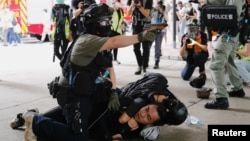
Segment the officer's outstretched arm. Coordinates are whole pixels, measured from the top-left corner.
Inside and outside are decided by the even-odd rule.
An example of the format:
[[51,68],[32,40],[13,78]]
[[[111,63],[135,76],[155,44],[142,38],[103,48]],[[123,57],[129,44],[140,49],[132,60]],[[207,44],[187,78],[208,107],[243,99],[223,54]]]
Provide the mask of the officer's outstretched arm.
[[104,43],[100,50],[101,51],[111,49],[118,48],[127,47],[134,44],[141,42],[147,41],[151,41],[151,42],[155,40],[156,32],[155,30],[146,30],[148,31],[144,31],[136,35],[129,35],[131,36],[122,35],[111,37]]

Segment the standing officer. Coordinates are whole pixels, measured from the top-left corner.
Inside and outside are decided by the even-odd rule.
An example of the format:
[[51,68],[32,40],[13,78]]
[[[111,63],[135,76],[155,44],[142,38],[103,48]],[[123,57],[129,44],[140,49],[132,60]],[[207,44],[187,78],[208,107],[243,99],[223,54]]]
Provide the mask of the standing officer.
[[[244,97],[245,93],[243,89],[243,85],[241,80],[238,74],[238,71],[234,61],[234,56],[235,58],[237,48],[239,45],[239,30],[240,29],[236,28],[231,29],[231,28],[224,27],[224,28],[219,30],[219,34],[220,34],[219,38],[217,40],[215,48],[214,46],[214,51],[212,55],[210,68],[211,70],[212,81],[214,85],[214,91],[216,98],[216,100],[210,103],[205,103],[205,108],[210,109],[227,109],[229,106],[228,95],[231,97]],[[236,7],[237,9],[237,21],[239,22],[243,19],[246,6],[246,0],[220,0],[222,1],[214,0],[207,0],[207,5],[232,5]],[[232,83],[233,87],[231,91],[227,92],[226,81],[225,76],[226,76],[225,72],[227,71],[228,72],[230,80]]]
[[[54,24],[54,31],[53,35],[54,41],[54,54],[60,61],[62,57],[68,46],[70,35],[70,22],[73,15],[70,9],[70,6],[65,4],[64,5],[64,0],[57,0],[57,4],[54,5],[52,9],[52,14],[51,16],[53,20]],[[54,62],[54,59],[53,60]]]

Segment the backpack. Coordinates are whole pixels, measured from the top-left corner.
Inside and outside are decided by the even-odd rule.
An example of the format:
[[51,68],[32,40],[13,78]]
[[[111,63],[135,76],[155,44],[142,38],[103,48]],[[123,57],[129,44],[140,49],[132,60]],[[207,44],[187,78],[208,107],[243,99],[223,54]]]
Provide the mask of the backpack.
[[167,81],[166,77],[159,73],[146,73],[143,78],[140,79],[134,82],[132,82],[127,85],[121,89],[122,91],[120,95],[122,98],[122,96],[135,98],[142,97],[147,97],[149,93],[156,91],[161,92],[165,94],[167,91],[168,83],[168,79]]
[[201,15],[204,26],[206,26],[210,28],[214,31],[218,31],[218,33],[224,32],[228,32],[229,35],[233,37],[235,37],[240,31],[240,26],[239,28],[240,23],[241,22],[237,20],[242,17],[244,13],[239,13],[240,8],[242,8],[243,10],[244,7],[240,5],[234,4],[236,1],[225,0],[215,1],[211,1],[207,0],[207,5],[203,8],[202,9],[202,15]]
[[[236,6],[230,5],[208,5],[203,8],[202,9],[202,15],[204,15],[200,17],[204,18],[201,20],[204,21],[205,26],[210,27],[214,30],[216,30],[216,31],[223,28],[229,29],[233,29],[233,28],[237,27],[237,10]],[[222,18],[223,17],[225,18]]]

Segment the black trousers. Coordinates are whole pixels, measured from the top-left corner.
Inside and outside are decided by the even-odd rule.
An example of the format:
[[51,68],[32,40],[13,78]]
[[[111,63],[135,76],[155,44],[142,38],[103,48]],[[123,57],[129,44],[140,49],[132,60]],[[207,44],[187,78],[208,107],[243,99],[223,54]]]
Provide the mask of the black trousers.
[[[134,45],[134,51],[136,58],[138,66],[139,67],[147,68],[149,66],[148,64],[149,62],[150,50],[152,43],[153,42],[151,42],[145,41],[147,42],[143,42],[135,44]],[[141,44],[142,46],[142,52],[141,49]]]
[[60,61],[62,57],[66,50],[68,46],[69,40],[65,38],[65,31],[62,29],[64,28],[58,27],[58,29],[55,34],[54,39],[54,54]]

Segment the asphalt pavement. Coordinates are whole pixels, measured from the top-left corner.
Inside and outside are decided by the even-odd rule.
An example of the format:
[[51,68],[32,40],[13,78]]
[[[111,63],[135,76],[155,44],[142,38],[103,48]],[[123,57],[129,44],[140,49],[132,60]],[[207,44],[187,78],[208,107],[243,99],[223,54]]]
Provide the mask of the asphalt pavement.
[[[10,46],[6,47],[0,45],[0,94],[1,98],[0,107],[0,132],[0,140],[5,141],[23,141],[23,130],[13,130],[10,126],[11,120],[15,118],[16,114],[35,107],[42,113],[52,108],[57,105],[56,100],[49,95],[47,84],[49,82],[61,73],[58,60],[53,61],[53,46],[51,42],[44,43],[40,43],[36,40],[32,39],[33,40],[26,40],[22,44],[15,46]],[[178,49],[164,43],[162,47],[162,56],[159,69],[153,69],[154,61],[154,46],[152,46],[149,65],[148,72],[155,72],[162,73],[169,80],[169,90],[175,94],[187,107],[190,115],[197,118],[201,121],[201,124],[194,124],[184,123],[178,126],[163,126],[157,141],[208,141],[208,125],[250,125],[250,90],[247,86],[243,87],[247,95],[243,98],[229,98],[230,107],[226,110],[209,110],[204,108],[204,104],[213,100],[214,96],[212,92],[209,99],[201,99],[196,97],[196,90],[189,85],[189,81],[183,81],[180,77],[180,73],[185,63],[178,55]],[[118,59],[122,64],[118,64],[114,63],[117,79],[118,86],[123,86],[133,81],[140,79],[144,75],[133,75],[137,68],[135,57],[132,46],[129,47],[118,49]],[[210,75],[210,71],[208,68],[210,62],[208,61],[206,65],[206,73],[208,78],[205,87],[213,88]],[[198,76],[198,68],[193,75],[193,78]],[[144,140],[142,139],[134,139],[137,140]]]

